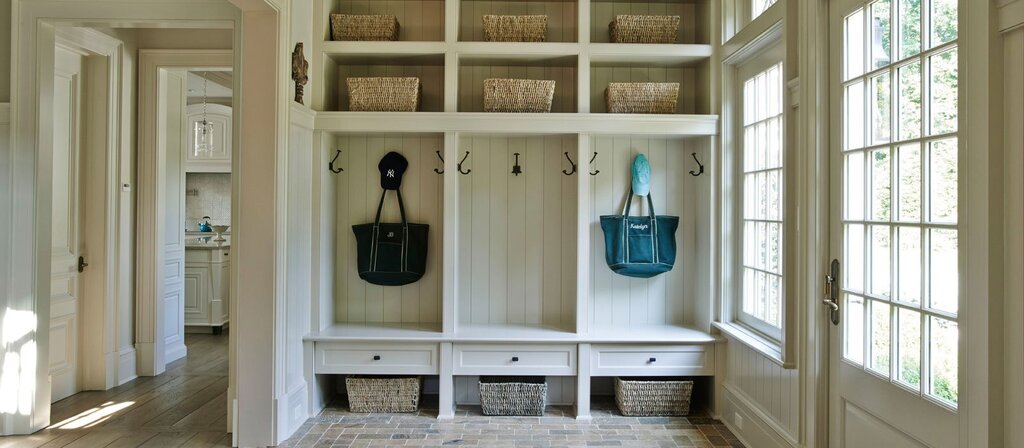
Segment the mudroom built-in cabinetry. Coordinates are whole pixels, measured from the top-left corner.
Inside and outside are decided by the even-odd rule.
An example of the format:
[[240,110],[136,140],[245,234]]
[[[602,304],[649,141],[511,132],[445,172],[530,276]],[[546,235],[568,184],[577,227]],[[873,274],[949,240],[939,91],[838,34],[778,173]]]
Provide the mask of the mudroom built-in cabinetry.
[[[308,382],[327,396],[334,392],[328,378],[346,375],[424,375],[438,382],[439,418],[453,418],[456,405],[474,403],[475,377],[483,375],[548,376],[550,404],[573,405],[578,418],[590,418],[590,397],[605,390],[610,376],[696,377],[707,398],[714,384],[717,336],[712,335],[717,194],[715,184],[719,119],[712,105],[712,0],[594,0],[566,1],[412,0],[398,1],[314,0],[314,42],[305,45],[311,68],[306,101],[314,111],[314,151],[335,167],[315,166],[314,180],[322,191],[319,204],[321,256],[312,332],[306,336]],[[409,222],[429,224],[427,269],[419,282],[395,287],[371,285],[359,278],[353,225],[373,222],[381,195],[378,161],[393,150],[409,161],[401,189]],[[650,160],[652,200],[658,214],[679,216],[677,263],[671,271],[645,280],[617,275],[607,266],[600,216],[621,214],[630,190],[630,166],[638,153]],[[418,112],[351,112],[346,78],[360,76],[414,76],[420,78],[423,98]],[[492,77],[556,81],[550,113],[484,113],[484,80]],[[605,90],[610,82],[679,82],[678,108],[670,114],[607,114]],[[609,44],[608,25],[616,14],[668,14],[682,16],[676,44]],[[402,27],[398,42],[332,41],[331,13],[395,15]],[[483,14],[547,14],[547,43],[486,43],[481,25]],[[399,222],[399,210],[389,196],[382,221]],[[646,198],[633,197],[633,215],[649,214]],[[695,406],[712,406],[710,397]]]

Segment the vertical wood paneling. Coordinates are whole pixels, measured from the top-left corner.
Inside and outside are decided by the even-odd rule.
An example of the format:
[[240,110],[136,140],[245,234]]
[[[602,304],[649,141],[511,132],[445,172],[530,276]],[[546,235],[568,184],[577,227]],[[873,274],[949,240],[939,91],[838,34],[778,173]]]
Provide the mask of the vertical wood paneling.
[[399,41],[443,41],[445,28],[444,21],[444,0],[335,0],[331,12],[345,14],[386,14],[396,16],[400,26]]
[[680,84],[680,88],[676,113],[685,114],[701,113],[697,108],[696,98],[704,92],[697,92],[696,75],[696,68],[654,66],[614,65],[599,64],[591,67],[591,82],[590,103],[591,111],[595,113],[607,113],[606,90],[610,82],[672,82]]
[[[697,12],[703,10],[694,2],[656,1],[616,1],[594,0],[591,4],[591,42],[600,43],[610,43],[610,32],[608,26],[613,20],[615,15],[624,14],[655,15],[678,15],[681,19],[676,43],[690,44],[695,43],[708,44],[707,38],[697,31]],[[698,37],[706,41],[698,42]]]
[[507,15],[548,15],[547,42],[575,42],[577,38],[576,2],[559,0],[553,1],[518,0],[514,1],[505,0],[499,1],[471,1],[461,1],[460,20],[459,27],[460,41],[484,41],[483,16],[488,14]]
[[799,433],[799,378],[797,370],[787,370],[742,343],[730,339],[727,349],[727,357],[726,382],[731,386],[738,389],[754,402],[757,406],[777,424],[786,430],[788,435],[796,439]]
[[[565,150],[576,158],[576,138],[571,136],[515,137],[474,136],[461,138],[459,154],[471,153],[464,167],[473,171],[460,178],[460,219],[464,230],[458,266],[458,275],[461,282],[459,319],[460,323],[542,325],[571,330],[575,324],[575,226],[563,223],[569,215],[575,223],[576,203],[575,179],[562,174]],[[516,151],[524,173],[516,177],[511,173]]]
[[349,111],[349,94],[346,79],[350,77],[419,77],[422,87],[422,95],[420,105],[420,111],[438,112],[443,111],[444,101],[444,70],[443,59],[439,57],[411,58],[407,59],[397,58],[390,64],[381,63],[367,64],[363,61],[356,63],[341,61],[328,60],[328,65],[333,65],[336,69],[338,74],[336,78],[338,101],[335,109],[342,111]]
[[[687,285],[695,279],[686,267],[688,260],[683,257],[685,246],[693,242],[693,221],[684,218],[693,213],[693,205],[685,192],[700,178],[689,178],[687,161],[689,156],[685,151],[685,140],[669,138],[630,136],[594,136],[592,145],[593,151],[598,153],[595,167],[601,171],[591,178],[591,249],[592,255],[591,288],[592,300],[591,311],[594,327],[671,324],[676,325],[687,325],[691,324],[683,312],[686,302],[695,300]],[[680,216],[680,226],[676,231],[677,251],[677,265],[672,271],[649,279],[635,279],[614,274],[606,264],[604,234],[600,227],[600,216],[620,214],[630,189],[631,167],[634,157],[641,153],[647,155],[652,168],[652,197],[657,214]],[[650,213],[645,199],[634,197],[631,214],[635,216]],[[585,162],[580,169],[590,171]]]
[[485,79],[492,78],[512,78],[542,80],[552,80],[556,82],[551,112],[573,113],[577,111],[576,92],[576,61],[574,57],[571,61],[562,59],[551,61],[550,65],[509,65],[505,62],[488,65],[464,64],[459,67],[459,90],[458,110],[462,112],[482,112],[484,103],[483,96],[483,84]]
[[[1019,298],[1019,293],[1024,287],[1024,241],[1020,230],[1024,225],[1024,183],[1020,175],[1024,168],[1024,29],[1019,28],[1003,35],[1003,90],[1004,112],[1003,134],[1004,224],[1004,289],[1006,298],[1017,297],[1004,303],[1005,403],[1005,415],[1020,415],[1024,408],[1024,384],[1019,380],[1024,374],[1024,317],[1024,305]],[[1024,426],[1009,424],[1005,428],[1005,446],[1024,446]]]
[[[342,323],[438,323],[441,313],[441,274],[443,214],[443,178],[432,170],[438,166],[435,151],[442,149],[443,140],[442,136],[419,136],[391,134],[370,136],[356,135],[336,137],[336,148],[343,150],[337,164],[345,170],[336,176],[338,189],[336,253],[335,320]],[[430,225],[427,270],[419,282],[399,287],[385,287],[369,284],[359,278],[356,263],[356,245],[352,230],[353,225],[373,222],[381,194],[377,166],[381,157],[389,151],[401,152],[411,163],[404,176],[402,192],[409,221]],[[395,195],[389,192],[381,221],[400,222],[400,216]]]

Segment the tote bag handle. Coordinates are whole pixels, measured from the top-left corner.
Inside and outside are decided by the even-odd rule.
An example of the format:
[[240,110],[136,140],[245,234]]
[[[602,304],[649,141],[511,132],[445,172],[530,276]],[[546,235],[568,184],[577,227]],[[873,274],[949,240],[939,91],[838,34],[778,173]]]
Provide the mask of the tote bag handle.
[[[375,227],[380,225],[381,217],[385,199],[388,190],[384,190],[380,199],[374,223]],[[401,218],[401,222],[404,227],[408,227],[404,206],[400,190],[396,189],[395,191],[398,199]]]
[[[652,231],[651,242],[654,259],[655,263],[660,262],[658,242],[658,231],[656,215],[653,203],[652,196],[649,192],[646,196],[649,209],[649,219]],[[630,216],[630,211],[634,193],[631,186],[629,196],[627,199],[622,216],[621,235],[621,241],[625,250],[625,255],[627,261],[629,258],[629,241],[627,237],[629,226],[628,220]]]
[[[375,219],[371,240],[371,250],[370,257],[372,270],[376,272],[376,261],[379,248],[380,224],[384,202],[388,191],[386,188],[382,193]],[[401,269],[404,271],[407,267],[408,242],[409,228],[404,207],[404,203],[399,189],[395,189],[399,204],[402,228],[401,249]]]

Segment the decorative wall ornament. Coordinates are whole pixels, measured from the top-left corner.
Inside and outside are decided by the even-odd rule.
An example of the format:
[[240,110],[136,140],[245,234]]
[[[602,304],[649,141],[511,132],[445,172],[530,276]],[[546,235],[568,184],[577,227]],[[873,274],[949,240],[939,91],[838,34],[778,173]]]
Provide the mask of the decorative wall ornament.
[[294,101],[303,104],[304,85],[308,83],[308,70],[309,64],[304,57],[303,48],[303,42],[298,42],[292,54],[292,78],[295,82],[295,97]]

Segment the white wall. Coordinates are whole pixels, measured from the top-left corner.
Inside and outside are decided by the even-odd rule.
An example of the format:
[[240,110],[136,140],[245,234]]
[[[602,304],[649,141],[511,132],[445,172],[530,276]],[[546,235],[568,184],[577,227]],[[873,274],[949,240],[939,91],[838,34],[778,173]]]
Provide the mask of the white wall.
[[[800,395],[798,370],[786,369],[735,339],[730,338],[726,350],[726,370],[721,419],[730,424],[751,447],[781,447],[798,446],[800,426]],[[737,414],[744,420],[743,428],[737,424]]]

